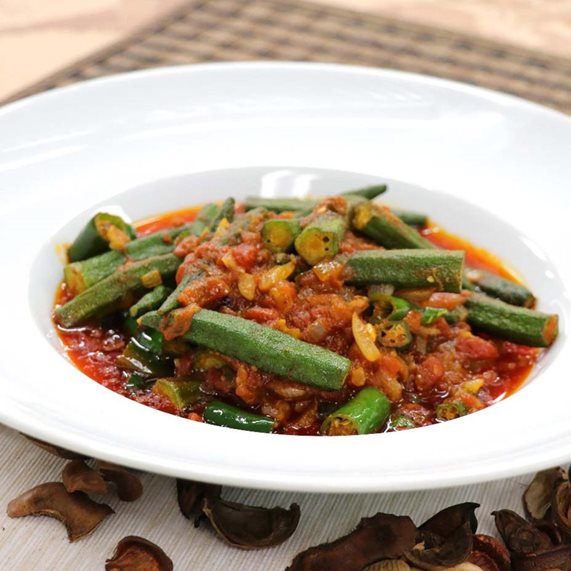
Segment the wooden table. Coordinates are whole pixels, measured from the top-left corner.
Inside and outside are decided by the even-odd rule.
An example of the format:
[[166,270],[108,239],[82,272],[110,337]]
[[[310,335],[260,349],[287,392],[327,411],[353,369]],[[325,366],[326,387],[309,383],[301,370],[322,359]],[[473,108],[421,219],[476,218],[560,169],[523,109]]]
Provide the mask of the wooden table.
[[[181,3],[181,0],[60,0],[56,2],[32,0],[0,0],[0,100],[81,57],[119,39],[136,28],[156,18]],[[533,0],[472,0],[466,3],[453,0],[318,0],[320,3],[369,12],[476,35],[561,56],[571,56],[571,0],[550,0],[544,3]]]

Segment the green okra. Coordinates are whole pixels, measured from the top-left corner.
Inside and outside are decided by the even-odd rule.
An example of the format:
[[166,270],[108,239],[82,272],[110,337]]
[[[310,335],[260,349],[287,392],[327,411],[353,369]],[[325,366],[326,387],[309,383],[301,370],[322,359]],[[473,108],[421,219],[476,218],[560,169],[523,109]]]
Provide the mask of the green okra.
[[318,216],[305,227],[295,240],[295,248],[298,254],[309,264],[313,266],[324,260],[334,257],[339,251],[346,229],[346,220],[341,216],[332,212],[327,212]]
[[485,270],[481,269],[467,268],[466,277],[472,284],[476,286],[483,292],[492,297],[498,298],[513,305],[528,307],[533,307],[536,301],[532,292],[524,286]]
[[66,327],[72,327],[92,317],[121,300],[127,293],[141,289],[141,278],[150,271],[157,270],[164,277],[169,277],[173,275],[181,262],[181,258],[173,254],[166,254],[161,256],[156,256],[132,263],[119,269],[90,288],[85,290],[65,304],[56,309],[55,314],[60,324]]
[[172,293],[173,289],[163,285],[159,285],[144,295],[128,310],[131,317],[137,318],[150,311],[157,309],[167,298]]
[[267,198],[256,196],[248,196],[245,200],[245,204],[246,210],[251,210],[257,208],[262,208],[274,212],[283,212],[290,211],[302,213],[309,213],[319,202],[318,200],[293,198]]
[[82,261],[67,264],[64,269],[65,282],[72,292],[77,295],[110,275],[129,260],[137,261],[152,257],[171,253],[175,247],[174,241],[176,237],[189,230],[189,224],[179,227],[160,231],[144,237],[133,240],[127,243],[123,252],[115,251],[110,251]]
[[379,207],[369,202],[365,202],[355,206],[353,210],[352,221],[353,228],[362,233],[383,247],[390,249],[411,249],[415,248],[422,249],[436,249],[432,243],[423,237],[413,228],[404,222],[395,214],[386,207]]
[[464,305],[468,312],[467,319],[468,323],[476,329],[506,340],[525,345],[539,347],[547,347],[551,345],[558,335],[558,317],[554,314],[548,314],[521,307],[515,306],[481,294],[473,294],[466,300]]
[[420,227],[425,226],[428,220],[428,216],[426,214],[413,211],[398,209],[391,208],[391,211],[402,221],[408,225]]
[[390,284],[400,289],[415,288],[433,288],[437,291],[454,292],[460,292],[462,283],[464,256],[464,252],[460,251],[438,250],[422,250],[405,249],[401,250],[370,250],[358,251],[349,256],[347,263],[350,274],[348,282],[358,285],[379,284]]
[[212,221],[210,225],[210,231],[215,231],[222,220],[227,220],[227,222],[231,222],[234,220],[235,210],[235,200],[232,198],[227,198],[221,206],[219,211]]
[[270,219],[265,222],[262,228],[262,240],[267,247],[274,252],[287,252],[292,248],[297,237],[301,232],[301,226],[299,221],[295,219]]
[[106,213],[98,213],[90,219],[70,246],[67,252],[68,258],[70,262],[78,262],[110,250],[123,250],[128,242],[136,238],[135,230],[119,216]]
[[379,185],[373,185],[353,190],[347,191],[342,193],[342,196],[359,196],[364,198],[368,200],[372,200],[387,191],[387,184],[381,184]]
[[200,236],[205,231],[209,231],[213,223],[220,211],[220,207],[214,203],[208,203],[201,207],[196,217],[189,225],[189,229],[190,233],[196,236]]
[[338,390],[342,387],[352,364],[348,359],[324,348],[301,341],[281,332],[249,320],[204,309],[193,316],[190,329],[184,336],[185,340],[208,348],[255,366],[265,371],[311,386],[327,390]]
[[162,395],[169,399],[178,411],[183,409],[198,402],[201,397],[201,390],[200,392],[201,381],[196,379],[181,377],[167,377],[157,379],[154,384],[152,390],[154,393]]

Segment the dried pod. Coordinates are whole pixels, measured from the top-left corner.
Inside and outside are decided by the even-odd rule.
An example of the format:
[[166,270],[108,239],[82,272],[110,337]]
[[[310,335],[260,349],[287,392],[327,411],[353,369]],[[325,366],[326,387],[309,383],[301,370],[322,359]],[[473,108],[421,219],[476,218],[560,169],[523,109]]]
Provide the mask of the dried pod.
[[469,520],[467,521],[443,540],[438,540],[436,535],[429,532],[420,534],[424,539],[405,554],[406,559],[417,567],[426,571],[433,571],[441,569],[442,567],[449,568],[457,565],[466,561],[472,550],[473,531]]
[[102,461],[97,461],[96,466],[105,481],[114,483],[117,490],[117,494],[120,500],[125,501],[135,501],[143,494],[143,488],[140,479],[134,474],[123,467]]
[[411,571],[411,567],[403,560],[396,560],[383,560],[366,567],[363,571]]
[[551,521],[543,520],[544,521],[535,522],[534,524],[537,529],[547,535],[551,542],[554,547],[563,543],[563,539],[562,534],[560,530],[555,523]]
[[479,507],[478,503],[466,502],[451,506],[442,510],[423,523],[419,528],[419,530],[428,532],[444,538],[450,535],[458,528],[468,522],[473,533],[476,532],[478,523],[475,514],[475,510]]
[[552,517],[553,521],[564,536],[569,540],[571,540],[571,487],[568,480],[558,484],[553,493],[552,500]]
[[22,435],[31,442],[49,453],[58,457],[71,460],[76,459],[83,459],[86,457],[79,454],[57,446],[41,440],[39,440],[27,435]]
[[494,537],[488,535],[476,534],[473,538],[473,545],[472,552],[467,561],[480,566],[485,571],[511,571],[511,564],[509,552],[503,543]]
[[362,519],[357,527],[353,532],[330,543],[326,543],[310,548],[296,556],[287,571],[331,571],[341,568],[345,571],[360,571],[368,565],[384,559],[397,559],[412,548],[415,542],[416,527],[409,517],[378,513],[371,517]]
[[270,508],[255,507],[226,501],[216,498],[206,496],[203,500],[202,511],[219,535],[230,545],[244,549],[251,549],[267,547],[278,545],[290,537],[298,526],[300,511],[298,504],[292,504],[288,510],[280,507]]
[[222,490],[221,485],[203,483],[189,480],[177,479],[177,497],[180,511],[188,520],[201,513],[202,501],[205,497],[212,498],[219,498]]
[[95,493],[102,494],[107,492],[107,484],[99,472],[89,467],[83,460],[76,459],[67,463],[64,468],[62,474],[62,478],[63,484],[67,492],[72,493],[78,491],[89,493]]
[[548,550],[552,547],[552,543],[548,535],[544,533],[516,513],[510,510],[501,510],[491,513],[495,518],[496,526],[504,542],[512,554],[526,554],[535,553]]
[[[472,551],[472,552],[464,564],[471,564],[475,566],[482,571],[500,571],[500,569],[494,560],[488,555],[484,553],[480,552]],[[511,566],[508,570],[511,571]]]
[[67,529],[69,541],[73,542],[85,536],[94,530],[106,517],[114,512],[109,506],[95,502],[80,492],[69,494],[62,483],[52,482],[39,485],[22,494],[10,502],[7,507],[7,514],[11,517],[21,517],[31,515],[43,515],[55,518],[62,522]]
[[512,556],[512,567],[513,571],[571,571],[571,545],[562,545],[544,552],[525,555],[516,555]]
[[106,560],[105,567],[106,571],[173,571],[173,562],[159,546],[141,537],[135,536],[127,536],[120,540],[116,547],[112,558]]
[[564,481],[567,481],[567,475],[563,469],[559,468],[553,468],[537,473],[523,495],[523,505],[527,517],[534,521],[538,521],[545,518],[551,506],[553,491],[557,485]]

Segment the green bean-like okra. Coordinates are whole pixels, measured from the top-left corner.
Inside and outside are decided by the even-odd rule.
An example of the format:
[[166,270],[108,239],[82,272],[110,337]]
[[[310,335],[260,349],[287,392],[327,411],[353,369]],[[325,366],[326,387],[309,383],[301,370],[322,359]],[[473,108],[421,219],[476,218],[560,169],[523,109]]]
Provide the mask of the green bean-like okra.
[[189,230],[189,224],[179,227],[165,230],[137,239],[133,240],[127,244],[123,252],[115,251],[110,251],[82,261],[67,264],[64,269],[65,282],[73,293],[78,294],[109,276],[129,260],[136,261],[171,253],[175,249],[174,239],[182,233]]
[[298,219],[270,219],[265,222],[262,228],[262,239],[265,245],[271,250],[275,252],[287,252],[292,248],[296,238],[301,232],[301,225]]
[[[280,213],[288,211],[302,213],[309,213],[319,204],[320,200],[316,198],[309,198],[303,199],[297,198],[275,197],[269,198],[257,196],[248,196],[245,200],[245,205],[247,210],[260,207],[267,209],[267,210]],[[361,188],[341,193],[340,196],[350,199],[352,197],[361,197],[366,200],[372,200],[387,190],[387,185],[381,184]]]
[[452,292],[460,292],[462,283],[464,256],[463,251],[402,249],[400,250],[370,250],[358,251],[349,256],[347,263],[350,273],[349,282],[357,285],[380,284],[390,284],[400,289],[415,288],[433,288],[437,291]]
[[154,393],[162,395],[169,399],[175,407],[179,411],[197,402],[201,396],[200,385],[201,387],[201,381],[197,379],[176,377],[158,378],[154,384],[152,389]]
[[[416,230],[399,218],[397,213],[370,203],[364,203],[356,206],[353,211],[352,220],[353,227],[383,247],[391,249],[399,248],[438,249],[435,245],[419,234]],[[474,286],[478,286],[484,293],[512,304],[530,307],[535,301],[533,294],[525,287],[512,281],[485,271],[466,267],[463,285],[465,289],[474,290]]]
[[469,281],[483,292],[493,297],[495,297],[513,305],[528,307],[533,307],[536,301],[534,295],[525,287],[512,281],[482,269],[467,268],[466,276]]
[[80,261],[67,264],[64,269],[64,279],[73,294],[77,294],[112,274],[113,272],[129,260],[136,261],[151,257],[170,253],[174,250],[176,238],[186,233],[200,236],[204,231],[208,231],[221,210],[218,205],[211,203],[203,206],[199,211],[194,221],[184,225],[159,231],[147,236],[132,240],[127,243],[122,251],[114,250]]
[[391,210],[400,220],[408,225],[412,226],[421,227],[427,224],[428,220],[428,216],[426,214],[414,211],[398,209],[391,208]]
[[122,249],[130,241],[136,238],[135,230],[120,217],[116,215],[100,212],[90,219],[68,249],[68,259],[73,262],[86,259],[102,253],[111,249]]
[[386,207],[379,207],[369,202],[365,202],[355,206],[352,218],[352,224],[355,229],[361,232],[374,241],[386,248],[393,249],[400,249],[404,248],[409,249],[415,248],[422,249],[435,249],[436,247],[429,241],[423,237],[413,228],[401,220],[399,217]]
[[547,347],[552,344],[558,334],[558,317],[554,314],[548,314],[526,308],[515,306],[481,294],[473,294],[465,301],[465,306],[468,312],[467,321],[475,329],[515,343],[538,347]]
[[359,196],[364,198],[368,200],[372,200],[387,191],[387,184],[380,184],[378,185],[373,185],[353,190],[348,191],[341,193],[341,196]]
[[182,261],[180,257],[173,254],[166,254],[161,256],[156,256],[138,261],[119,269],[90,288],[85,290],[63,305],[57,308],[55,313],[58,320],[64,327],[72,327],[92,317],[118,302],[129,292],[142,289],[141,278],[150,271],[156,270],[164,277],[169,277],[173,275]]
[[243,318],[227,315],[203,308],[193,316],[190,329],[184,336],[185,340],[208,348],[237,359],[271,373],[311,386],[327,390],[338,390],[342,387],[351,365],[348,359],[326,349],[294,338],[284,333]]
[[190,233],[196,236],[200,236],[204,232],[210,230],[221,209],[216,203],[208,203],[201,207],[197,214],[195,219],[187,226]]
[[301,232],[295,240],[295,248],[298,254],[310,265],[315,265],[322,261],[333,257],[337,254],[346,231],[346,222],[343,217],[333,212],[327,212],[318,216],[303,228]]
[[228,222],[232,222],[234,218],[235,212],[235,200],[230,197],[225,200],[216,216],[213,219],[210,225],[210,230],[215,231],[222,220],[226,220]]
[[159,285],[144,295],[133,305],[129,308],[129,313],[132,317],[137,318],[150,311],[157,309],[168,297],[172,293],[173,289],[164,285]]

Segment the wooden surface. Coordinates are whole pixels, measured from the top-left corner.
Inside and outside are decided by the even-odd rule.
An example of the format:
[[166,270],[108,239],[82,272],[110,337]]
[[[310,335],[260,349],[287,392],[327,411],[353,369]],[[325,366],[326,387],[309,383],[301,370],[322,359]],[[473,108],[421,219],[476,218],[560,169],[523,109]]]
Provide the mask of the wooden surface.
[[[121,38],[136,28],[157,18],[182,2],[180,0],[40,0],[0,0],[0,100],[70,63]],[[472,0],[460,2],[456,0],[316,0],[322,3],[440,27],[529,48],[556,55],[571,57],[571,0]]]

